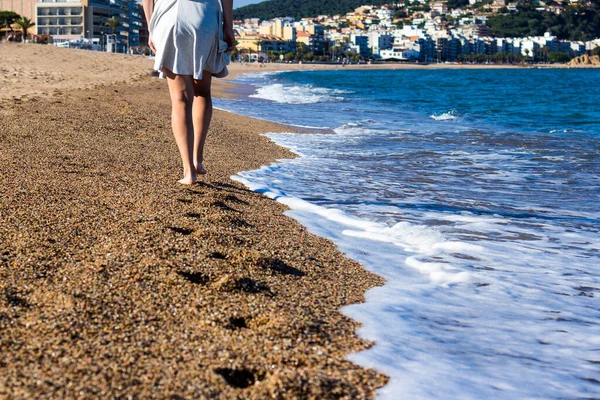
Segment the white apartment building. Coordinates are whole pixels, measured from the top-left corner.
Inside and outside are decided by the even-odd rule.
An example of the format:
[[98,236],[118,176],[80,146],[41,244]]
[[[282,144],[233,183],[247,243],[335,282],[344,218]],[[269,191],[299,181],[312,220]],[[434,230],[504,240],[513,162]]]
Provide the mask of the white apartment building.
[[392,48],[392,49],[381,50],[380,55],[382,60],[397,60],[404,61],[415,60],[419,58],[419,52],[411,49]]
[[282,18],[278,18],[268,21],[263,21],[261,25],[259,26],[258,33],[265,36],[274,36],[285,40],[296,41],[296,28],[292,25],[292,21]]
[[84,11],[87,4],[83,4],[80,0],[40,0],[36,5],[36,28],[38,34],[52,35],[55,41],[60,42],[79,39],[84,36],[85,30]]
[[374,57],[379,56],[381,50],[389,49],[393,48],[394,38],[391,34],[387,32],[375,31],[371,31],[367,33],[368,40],[368,44],[371,50]]

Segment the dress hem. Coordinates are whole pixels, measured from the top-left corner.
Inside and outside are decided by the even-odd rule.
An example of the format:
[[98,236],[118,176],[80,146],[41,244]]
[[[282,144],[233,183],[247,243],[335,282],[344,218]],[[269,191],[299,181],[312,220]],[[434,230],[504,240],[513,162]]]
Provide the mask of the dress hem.
[[[162,75],[164,73],[163,69],[168,69],[172,72],[177,75],[182,75],[193,76],[193,79],[198,80],[202,80],[202,73],[198,76],[194,73],[184,73],[178,72],[175,67],[173,69],[165,67],[163,63],[153,65],[153,70],[158,72]],[[229,72],[226,64],[223,69],[217,73],[204,69],[200,71],[205,71],[209,73],[214,77],[219,79],[227,77],[229,74]]]

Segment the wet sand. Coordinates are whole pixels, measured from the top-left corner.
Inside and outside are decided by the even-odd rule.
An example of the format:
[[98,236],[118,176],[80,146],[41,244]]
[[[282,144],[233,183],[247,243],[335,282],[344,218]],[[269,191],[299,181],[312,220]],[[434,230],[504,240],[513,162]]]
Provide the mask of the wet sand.
[[[387,379],[374,371],[362,369],[346,360],[347,354],[369,347],[353,333],[359,325],[338,312],[341,306],[363,301],[365,291],[384,282],[344,256],[328,241],[308,233],[301,225],[282,214],[287,208],[228,179],[230,175],[294,155],[259,134],[267,131],[289,131],[288,127],[216,111],[207,144],[206,165],[210,172],[199,184],[188,188],[175,183],[181,174],[179,157],[170,130],[170,105],[165,81],[149,77],[150,62],[146,59],[122,59],[130,67],[93,84],[86,79],[97,62],[104,66],[113,55],[31,45],[0,48],[2,89],[0,97],[0,350],[0,398],[358,398],[369,398]],[[68,79],[39,86],[29,84],[37,70],[53,75],[68,73]],[[69,58],[67,70],[52,70],[52,59],[60,60]],[[10,79],[7,72],[17,70],[20,75]],[[50,93],[47,85],[57,85]]]

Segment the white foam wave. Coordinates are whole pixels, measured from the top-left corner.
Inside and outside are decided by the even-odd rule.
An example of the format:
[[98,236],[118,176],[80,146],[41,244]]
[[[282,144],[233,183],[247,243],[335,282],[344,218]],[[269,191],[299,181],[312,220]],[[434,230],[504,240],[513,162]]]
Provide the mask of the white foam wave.
[[393,243],[403,248],[407,251],[429,252],[436,244],[444,241],[443,236],[439,230],[423,226],[416,226],[404,221],[398,223],[391,227],[388,227],[381,224],[376,225],[376,229],[360,231],[346,230],[342,233],[346,235],[384,242]]
[[293,104],[309,104],[325,102],[341,101],[344,100],[343,94],[348,92],[339,90],[316,87],[312,85],[285,85],[277,83],[264,86],[257,88],[257,92],[249,97],[273,101],[278,103]]
[[549,133],[577,133],[584,132],[584,131],[577,129],[568,128],[566,129],[554,129],[549,131]]
[[251,83],[249,84],[255,83],[257,79],[260,80],[265,80],[275,75],[285,72],[286,71],[263,71],[259,72],[244,73],[236,77],[234,81],[242,83]]
[[[403,264],[429,277],[431,283],[444,286],[467,282],[471,279],[471,273],[461,270],[446,263],[421,261],[424,256],[440,256],[443,252],[447,254],[473,252],[483,252],[483,247],[457,242],[446,242],[442,234],[438,229],[415,225],[402,221],[390,227],[382,223],[374,222],[352,216],[338,209],[319,206],[285,193],[272,187],[263,180],[257,179],[254,175],[251,180],[246,177],[244,172],[230,178],[239,182],[251,189],[290,207],[293,211],[288,214],[306,224],[312,232],[322,236],[332,238],[336,243],[347,242],[347,237],[352,237],[377,242],[391,243],[402,248],[407,253],[416,255],[404,259],[400,258],[395,261],[399,268]],[[259,171],[265,172],[270,169],[277,168],[277,163],[270,166],[263,166]],[[377,249],[379,245],[374,242],[370,247]]]
[[451,111],[437,115],[433,114],[429,117],[437,121],[446,121],[453,120],[457,119],[457,116],[456,116],[454,111]]
[[[293,209],[313,214],[325,218],[330,221],[340,224],[346,227],[368,230],[377,230],[380,226],[379,224],[353,217],[337,209],[326,208],[311,203],[293,196],[290,196],[259,181],[251,181],[244,177],[244,172],[230,177],[231,179],[240,182],[252,190],[258,192],[283,204]],[[263,166],[261,170],[272,168]]]

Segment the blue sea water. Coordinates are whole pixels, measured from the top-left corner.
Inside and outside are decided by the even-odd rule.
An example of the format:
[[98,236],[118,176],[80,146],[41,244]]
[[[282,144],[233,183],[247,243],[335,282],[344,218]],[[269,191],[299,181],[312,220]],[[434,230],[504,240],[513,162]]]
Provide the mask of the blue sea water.
[[377,394],[381,399],[565,399],[600,398],[600,105],[600,70],[487,69],[483,70],[445,70],[333,71],[303,71],[241,75],[239,82],[252,87],[252,96],[236,100],[218,99],[216,106],[238,113],[284,123],[324,129],[310,134],[267,134],[272,140],[297,152],[300,157],[238,174],[233,178],[291,207],[287,214],[306,225],[310,231],[333,240],[341,250],[387,280],[385,286],[367,291],[365,303],[346,307],[342,311],[363,324],[357,334],[376,343],[370,350],[349,356],[354,363],[380,370],[392,378]]

